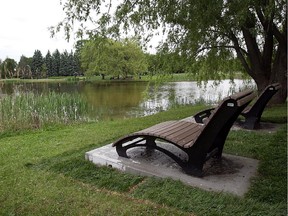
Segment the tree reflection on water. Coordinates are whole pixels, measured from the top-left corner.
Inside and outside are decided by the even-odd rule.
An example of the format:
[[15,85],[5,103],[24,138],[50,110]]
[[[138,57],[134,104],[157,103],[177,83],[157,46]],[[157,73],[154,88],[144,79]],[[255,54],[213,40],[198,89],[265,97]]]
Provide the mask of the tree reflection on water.
[[208,104],[212,104],[216,103],[223,98],[235,92],[241,91],[246,88],[255,88],[255,83],[250,80],[238,80],[233,81],[229,80],[223,80],[218,82],[210,81],[199,83],[191,81],[187,82],[168,82],[156,85],[148,82],[125,81],[105,82],[83,82],[73,83],[69,82],[53,83],[49,82],[33,83],[6,83],[0,86],[0,94],[23,94],[28,92],[41,93],[52,91],[60,93],[78,93],[83,96],[91,106],[91,117],[99,119],[135,117],[149,115],[168,109],[175,105],[204,103]]

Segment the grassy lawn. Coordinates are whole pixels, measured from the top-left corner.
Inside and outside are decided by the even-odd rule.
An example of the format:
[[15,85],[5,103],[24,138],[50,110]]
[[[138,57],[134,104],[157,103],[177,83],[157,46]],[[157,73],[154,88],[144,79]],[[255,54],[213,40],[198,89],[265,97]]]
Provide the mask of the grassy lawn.
[[85,152],[112,142],[121,136],[166,120],[179,119],[192,115],[196,112],[204,108],[200,106],[194,107],[179,107],[149,117],[81,124],[70,126],[60,126],[42,130],[3,134],[0,141],[0,215],[266,215],[287,215],[287,109],[286,105],[267,109],[264,113],[263,120],[276,122],[282,124],[278,131],[274,133],[251,131],[231,131],[228,136],[224,151],[228,153],[251,157],[260,160],[259,175],[252,181],[252,185],[248,193],[242,198],[225,193],[208,192],[203,190],[187,186],[178,181],[167,179],[162,180],[150,177],[144,177],[123,173],[107,167],[97,167],[83,158]]

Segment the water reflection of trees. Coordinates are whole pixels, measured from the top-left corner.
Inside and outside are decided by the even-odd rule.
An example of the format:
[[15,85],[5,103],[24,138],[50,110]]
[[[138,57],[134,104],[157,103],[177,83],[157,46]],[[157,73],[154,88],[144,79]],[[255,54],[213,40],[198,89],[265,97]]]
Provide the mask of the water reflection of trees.
[[156,85],[145,82],[107,82],[93,83],[81,82],[71,83],[67,82],[55,83],[54,82],[50,83],[2,83],[0,86],[0,93],[5,94],[19,94],[24,92],[42,93],[46,93],[50,91],[54,91],[58,93],[67,93],[71,94],[78,93],[85,97],[89,105],[93,107],[91,114],[97,117],[119,117],[138,116],[149,115],[164,110],[166,110],[175,105],[188,104],[192,105],[201,103],[206,104],[216,103],[232,93],[240,91],[246,88],[251,88],[255,87],[255,83],[248,80],[235,80],[232,82],[228,80],[224,80],[216,84],[212,81],[209,81],[201,86],[197,85],[197,82],[179,82],[165,83]]
[[146,87],[147,83],[137,82],[130,82],[124,83],[117,83],[95,84],[89,84],[85,85],[82,92],[89,102],[94,108],[106,106],[105,107],[113,108],[128,108],[138,106],[142,99],[142,94]]

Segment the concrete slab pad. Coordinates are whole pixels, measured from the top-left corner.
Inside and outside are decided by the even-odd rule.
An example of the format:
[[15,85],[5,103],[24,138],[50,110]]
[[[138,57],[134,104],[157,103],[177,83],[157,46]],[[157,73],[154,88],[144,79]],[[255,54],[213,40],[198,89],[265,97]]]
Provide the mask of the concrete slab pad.
[[[248,191],[251,177],[255,176],[257,172],[258,160],[247,158],[225,154],[223,154],[222,160],[212,160],[207,161],[204,167],[204,176],[201,178],[195,177],[185,174],[179,166],[169,157],[161,152],[155,150],[147,152],[147,150],[143,147],[129,149],[128,154],[130,158],[119,157],[115,148],[109,143],[108,145],[86,152],[85,158],[97,165],[112,167],[122,171],[138,175],[153,176],[163,178],[171,178],[175,180],[179,180],[188,185],[210,191],[223,192],[231,193],[235,195],[242,196]],[[169,149],[175,152],[179,151],[179,155],[185,159],[185,155],[177,147],[163,143],[157,141],[157,144],[165,147],[169,146]]]

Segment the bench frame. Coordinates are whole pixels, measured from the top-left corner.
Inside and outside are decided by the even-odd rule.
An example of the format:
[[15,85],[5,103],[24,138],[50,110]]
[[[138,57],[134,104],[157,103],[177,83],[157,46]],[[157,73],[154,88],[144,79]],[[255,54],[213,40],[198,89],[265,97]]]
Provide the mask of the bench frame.
[[[116,147],[116,150],[119,156],[129,158],[127,151],[132,148],[139,147],[146,147],[147,150],[157,150],[165,154],[174,160],[187,174],[201,177],[203,174],[203,165],[211,157],[221,158],[224,144],[231,127],[238,116],[256,95],[253,91],[247,90],[246,91],[238,93],[224,99],[209,118],[205,124],[201,124],[184,121],[174,121],[164,122],[146,129],[125,136],[114,142],[112,146]],[[166,141],[165,143],[174,145],[184,152],[188,156],[188,160],[183,160],[181,157],[157,144],[156,140]],[[190,131],[189,140],[187,137]]]
[[[268,85],[262,92],[257,99],[253,105],[248,107],[241,112],[240,115],[242,115],[245,119],[244,121],[238,120],[237,123],[242,127],[246,129],[250,129],[251,130],[256,129],[260,127],[260,122],[262,114],[266,106],[269,101],[277,92],[281,87],[282,86],[278,83],[273,83],[275,84]],[[210,117],[211,113],[215,108],[211,108],[202,111],[194,115],[194,118],[197,123],[203,123],[204,119]]]
[[240,125],[247,129],[255,129],[260,127],[260,120],[263,112],[266,106],[270,100],[277,92],[281,87],[282,86],[278,83],[273,83],[275,84],[268,85],[259,96],[255,103],[251,106],[244,110],[241,114],[244,118],[245,116],[245,120],[244,122],[240,122]]

